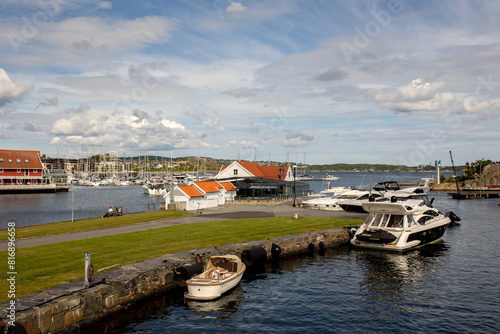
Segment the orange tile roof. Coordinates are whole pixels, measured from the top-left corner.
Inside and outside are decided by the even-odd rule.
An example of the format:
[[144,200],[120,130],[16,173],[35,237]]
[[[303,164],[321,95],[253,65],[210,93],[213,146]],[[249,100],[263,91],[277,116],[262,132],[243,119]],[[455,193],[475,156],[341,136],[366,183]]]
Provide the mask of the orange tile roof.
[[191,185],[188,185],[184,186],[178,186],[178,188],[188,196],[191,197],[204,197],[204,194],[198,190],[195,186]]
[[200,182],[195,182],[195,185],[199,187],[201,189],[206,193],[217,192],[219,192],[219,189],[224,188],[216,181],[198,181]]
[[[256,162],[252,162],[241,160],[237,162],[241,166],[254,176],[256,177],[263,178],[279,180],[284,180],[288,171],[289,166],[284,166],[283,171],[280,178],[281,166],[263,166]],[[220,172],[224,171],[230,165],[223,165],[220,170]]]
[[220,184],[224,187],[226,191],[233,191],[238,189],[230,182],[227,182],[219,181]]
[[30,151],[8,150],[0,150],[0,169],[44,169],[39,156],[41,151]]
[[284,179],[288,170],[289,166],[284,166],[282,174],[280,176],[281,170],[281,166],[263,166],[258,163],[254,162],[249,162],[241,160],[241,161],[237,162],[244,168],[254,175],[254,176],[264,178],[273,179],[277,180]]

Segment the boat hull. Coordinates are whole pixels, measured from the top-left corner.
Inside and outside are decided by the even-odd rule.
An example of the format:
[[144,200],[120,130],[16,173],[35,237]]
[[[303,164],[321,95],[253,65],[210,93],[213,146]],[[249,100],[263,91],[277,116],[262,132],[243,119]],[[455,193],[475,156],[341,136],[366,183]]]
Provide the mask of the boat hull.
[[239,274],[224,280],[211,279],[205,281],[193,279],[186,282],[188,290],[184,297],[188,300],[192,300],[207,301],[214,300],[219,298],[226,292],[232,289],[238,285],[241,280],[243,273]]
[[411,231],[412,232],[406,231],[401,233],[396,241],[384,243],[379,240],[371,240],[365,239],[361,240],[355,235],[351,241],[351,245],[361,248],[367,248],[401,252],[422,246],[436,241],[442,238],[450,221],[447,217],[438,223],[434,223],[434,227],[421,230]]

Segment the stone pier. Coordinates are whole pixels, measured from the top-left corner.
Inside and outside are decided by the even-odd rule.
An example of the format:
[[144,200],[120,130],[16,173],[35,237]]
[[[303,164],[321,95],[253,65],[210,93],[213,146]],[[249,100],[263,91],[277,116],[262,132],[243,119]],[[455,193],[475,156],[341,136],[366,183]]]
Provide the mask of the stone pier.
[[[89,324],[151,296],[158,294],[178,286],[178,281],[174,279],[174,271],[181,266],[196,262],[193,253],[202,255],[205,263],[211,255],[228,254],[241,255],[242,251],[256,247],[265,247],[270,260],[272,243],[278,244],[282,251],[280,256],[284,257],[308,252],[308,247],[311,243],[318,247],[319,243],[323,242],[327,248],[335,247],[348,241],[349,231],[345,228],[316,231],[295,235],[286,236],[217,247],[198,249],[177,253],[165,255],[140,262],[126,265],[117,269],[95,275],[93,284],[85,289],[83,279],[59,286],[17,299],[16,303],[15,320],[24,326],[29,334],[61,333],[70,331],[84,324]],[[10,303],[3,303],[0,307],[0,316],[5,319]]]

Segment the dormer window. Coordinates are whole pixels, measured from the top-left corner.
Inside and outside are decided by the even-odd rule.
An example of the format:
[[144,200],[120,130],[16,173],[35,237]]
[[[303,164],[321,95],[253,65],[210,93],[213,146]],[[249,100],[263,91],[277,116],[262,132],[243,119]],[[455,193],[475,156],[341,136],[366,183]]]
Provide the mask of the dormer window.
[[2,158],[0,158],[0,163],[3,163],[4,161],[4,159]]
[[29,163],[29,160],[27,159],[25,159],[25,163]]
[[20,159],[16,159],[17,164],[18,163],[21,163],[21,160]]
[[12,159],[8,159],[8,162],[11,163],[14,161]]

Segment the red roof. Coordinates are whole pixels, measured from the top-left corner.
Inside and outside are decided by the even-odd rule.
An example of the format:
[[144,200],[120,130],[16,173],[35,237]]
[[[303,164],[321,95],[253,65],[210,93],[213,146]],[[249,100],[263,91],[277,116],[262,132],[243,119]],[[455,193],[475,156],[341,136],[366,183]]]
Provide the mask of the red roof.
[[230,182],[223,182],[219,181],[220,184],[224,187],[226,191],[234,191],[238,189]]
[[44,169],[40,159],[40,151],[29,151],[7,150],[0,150],[0,169]]
[[204,194],[198,190],[195,186],[191,185],[187,185],[185,186],[178,186],[179,189],[184,192],[187,196],[192,197],[204,197]]
[[[241,160],[237,163],[244,168],[255,177],[271,179],[278,180],[284,180],[288,171],[289,166],[283,166],[283,170],[281,174],[281,166],[263,166],[256,162],[250,162]],[[228,165],[221,167],[221,171],[230,166]]]
[[195,182],[195,185],[201,189],[206,193],[217,192],[219,192],[219,189],[221,189],[224,187],[216,181],[201,181],[199,182]]

